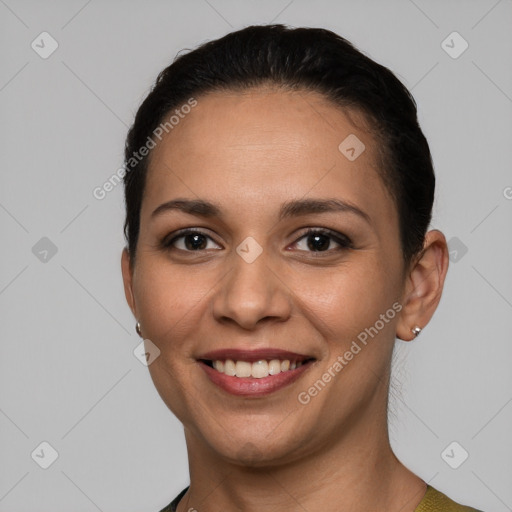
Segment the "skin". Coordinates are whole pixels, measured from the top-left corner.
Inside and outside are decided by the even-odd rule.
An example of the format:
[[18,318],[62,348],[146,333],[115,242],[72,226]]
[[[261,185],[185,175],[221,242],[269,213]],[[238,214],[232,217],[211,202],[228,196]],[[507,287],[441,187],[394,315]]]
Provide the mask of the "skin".
[[[141,323],[143,336],[159,347],[161,354],[148,368],[161,398],[184,425],[192,486],[179,504],[178,511],[264,510],[351,511],[382,510],[412,512],[425,494],[426,484],[399,462],[390,448],[387,425],[387,403],[391,357],[396,336],[405,341],[413,340],[412,327],[425,327],[439,304],[448,266],[448,254],[445,236],[437,230],[427,232],[423,251],[407,268],[403,265],[396,208],[375,167],[377,146],[360,115],[344,112],[315,92],[289,92],[263,88],[242,92],[218,92],[199,97],[197,106],[153,149],[141,211],[141,230],[133,267],[126,249],[121,257],[126,299],[136,319]],[[209,350],[225,348],[261,348],[274,347],[316,357],[314,364],[294,383],[266,397],[246,399],[229,394],[213,385],[195,359]],[[305,406],[296,397],[324,375],[364,329],[371,326],[397,301],[403,309]],[[342,199],[367,213],[370,222],[351,212],[310,213],[278,219],[279,208],[289,200],[302,199]],[[173,210],[152,217],[152,212],[161,204],[176,198],[207,200],[219,206],[222,215],[209,217]],[[328,251],[311,251],[303,234],[307,227],[324,228],[349,236],[353,245],[346,249],[327,237]],[[202,251],[187,251],[182,237],[173,248],[163,249],[160,241],[177,230],[190,227],[201,228],[208,244]],[[355,134],[367,148],[355,161],[349,161],[337,147],[350,134]],[[264,250],[254,262],[248,263],[235,252],[238,245],[250,235]]]

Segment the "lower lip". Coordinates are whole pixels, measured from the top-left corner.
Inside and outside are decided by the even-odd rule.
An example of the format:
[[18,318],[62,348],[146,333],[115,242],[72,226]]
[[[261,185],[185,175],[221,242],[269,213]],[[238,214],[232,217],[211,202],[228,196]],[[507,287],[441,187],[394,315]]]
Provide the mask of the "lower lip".
[[303,364],[298,368],[261,378],[243,377],[229,376],[214,369],[200,360],[199,363],[211,381],[226,392],[234,395],[248,397],[258,397],[268,395],[281,389],[289,385],[298,379],[310,366],[312,361]]

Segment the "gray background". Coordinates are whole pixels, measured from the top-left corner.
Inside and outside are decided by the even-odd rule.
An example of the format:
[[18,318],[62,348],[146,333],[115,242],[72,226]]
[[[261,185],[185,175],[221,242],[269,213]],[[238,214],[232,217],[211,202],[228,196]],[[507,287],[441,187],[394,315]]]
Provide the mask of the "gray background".
[[[148,370],[132,353],[140,341],[123,294],[119,260],[122,248],[123,197],[120,185],[99,201],[91,193],[121,167],[124,138],[137,107],[158,73],[181,50],[250,24],[276,22],[299,26],[319,26],[337,31],[379,62],[391,68],[412,91],[418,103],[420,121],[432,148],[438,181],[433,226],[445,231],[453,254],[443,298],[434,319],[414,343],[398,343],[396,375],[401,391],[393,398],[392,443],[400,459],[426,481],[456,499],[490,512],[512,511],[512,389],[510,320],[512,311],[512,68],[512,1],[367,1],[213,0],[128,2],[92,0],[54,1],[0,0],[2,65],[0,69],[1,153],[0,223],[1,229],[0,299],[2,350],[0,381],[0,511],[152,511],[162,508],[188,483],[186,453],[181,425],[166,408],[153,386]],[[454,440],[470,454],[467,460],[454,470],[440,456]],[[441,43],[456,30],[470,46],[456,59],[447,53]],[[49,50],[51,41],[38,37],[45,30],[58,42],[58,49],[45,60],[31,48],[32,41]],[[35,463],[51,456],[42,442],[47,441],[60,455],[47,470]],[[452,52],[462,49],[461,39],[447,39]],[[456,461],[463,454],[457,446],[450,458]]]

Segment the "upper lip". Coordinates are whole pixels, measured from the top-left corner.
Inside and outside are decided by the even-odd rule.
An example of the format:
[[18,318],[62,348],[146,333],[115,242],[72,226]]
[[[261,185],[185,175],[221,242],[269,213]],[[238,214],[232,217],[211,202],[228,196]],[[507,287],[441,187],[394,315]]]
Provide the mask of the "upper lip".
[[303,361],[310,359],[313,359],[313,356],[306,355],[279,349],[267,348],[260,349],[221,349],[208,352],[201,355],[197,360],[205,360],[210,361],[230,359],[236,361],[240,361],[255,362],[261,360],[271,360],[276,359],[280,360]]

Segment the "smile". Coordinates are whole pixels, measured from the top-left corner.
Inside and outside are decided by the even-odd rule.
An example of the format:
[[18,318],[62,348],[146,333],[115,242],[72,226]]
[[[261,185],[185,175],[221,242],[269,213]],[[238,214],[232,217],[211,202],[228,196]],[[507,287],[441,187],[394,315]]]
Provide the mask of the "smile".
[[225,350],[211,352],[200,357],[198,361],[212,383],[231,394],[247,397],[257,397],[272,393],[292,383],[304,373],[316,359],[308,356],[276,349],[248,350]]
[[207,361],[206,364],[210,363],[213,368],[219,372],[229,376],[233,376],[245,378],[250,377],[258,379],[267,377],[270,375],[276,375],[280,373],[294,370],[302,366],[303,362],[288,359],[282,360],[276,359],[268,360],[262,359],[255,362],[243,361],[235,361],[228,359],[224,360]]

